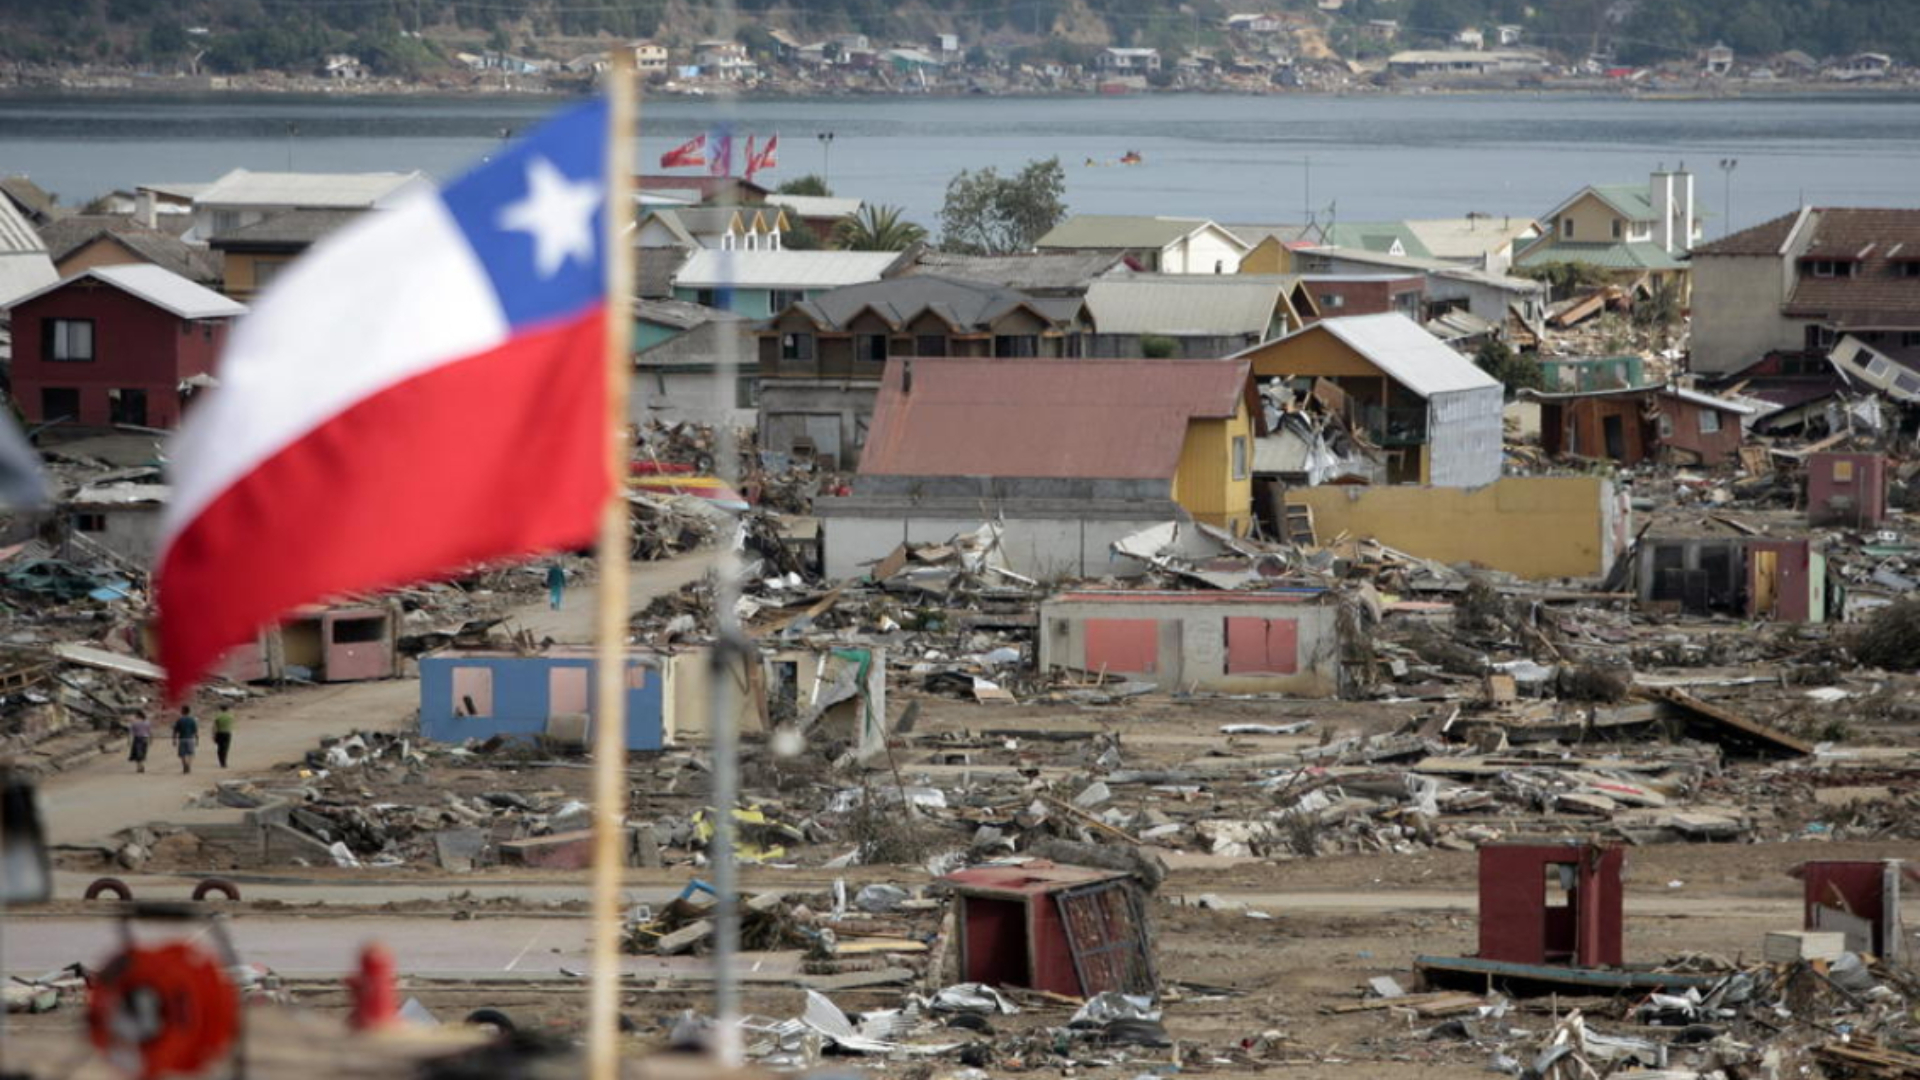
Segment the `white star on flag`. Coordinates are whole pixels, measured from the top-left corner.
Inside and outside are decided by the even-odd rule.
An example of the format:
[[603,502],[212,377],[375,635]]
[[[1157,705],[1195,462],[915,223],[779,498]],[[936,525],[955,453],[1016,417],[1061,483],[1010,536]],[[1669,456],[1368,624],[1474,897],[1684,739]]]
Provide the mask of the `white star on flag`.
[[590,261],[594,253],[593,215],[601,203],[601,184],[591,180],[571,181],[545,157],[533,157],[527,167],[528,191],[523,200],[503,206],[496,221],[501,229],[528,233],[535,243],[535,269],[541,278],[553,277],[571,257]]

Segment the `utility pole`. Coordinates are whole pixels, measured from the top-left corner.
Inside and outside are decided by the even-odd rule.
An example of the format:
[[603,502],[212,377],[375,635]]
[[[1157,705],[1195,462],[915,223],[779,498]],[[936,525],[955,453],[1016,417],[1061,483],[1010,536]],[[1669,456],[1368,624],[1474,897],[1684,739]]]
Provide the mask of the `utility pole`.
[[[1730,234],[1732,225],[1731,179],[1739,163],[1737,158],[1724,158],[1719,160],[1718,167],[1722,170],[1724,179],[1723,192],[1723,237]],[[1688,222],[1689,232],[1693,223]]]
[[822,179],[824,184],[831,190],[830,154],[831,146],[835,136],[835,132],[827,131],[817,133],[816,137],[823,149],[823,174]]

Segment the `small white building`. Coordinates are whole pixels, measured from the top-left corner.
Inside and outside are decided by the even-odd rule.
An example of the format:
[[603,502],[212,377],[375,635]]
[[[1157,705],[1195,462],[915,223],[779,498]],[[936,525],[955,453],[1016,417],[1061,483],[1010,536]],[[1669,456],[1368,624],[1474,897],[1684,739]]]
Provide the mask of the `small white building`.
[[1096,62],[1100,70],[1119,73],[1142,74],[1160,71],[1162,64],[1160,53],[1155,48],[1126,48],[1110,47],[1103,50]]

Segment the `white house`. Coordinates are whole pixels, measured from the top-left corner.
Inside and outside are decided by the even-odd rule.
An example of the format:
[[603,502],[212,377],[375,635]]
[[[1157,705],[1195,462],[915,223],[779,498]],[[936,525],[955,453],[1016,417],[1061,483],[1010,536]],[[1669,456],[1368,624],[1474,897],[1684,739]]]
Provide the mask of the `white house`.
[[1126,48],[1108,47],[1097,57],[1097,66],[1104,71],[1140,74],[1160,71],[1162,64],[1161,56],[1156,48]]
[[1234,274],[1251,246],[1218,224],[1206,219],[1101,215],[1073,215],[1036,241],[1037,250],[1109,251],[1128,254],[1145,270],[1167,273]]

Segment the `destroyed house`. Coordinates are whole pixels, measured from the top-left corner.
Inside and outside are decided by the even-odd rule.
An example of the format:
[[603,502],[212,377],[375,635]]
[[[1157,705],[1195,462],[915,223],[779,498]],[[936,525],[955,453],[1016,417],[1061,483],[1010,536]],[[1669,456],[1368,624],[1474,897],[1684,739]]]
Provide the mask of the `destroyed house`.
[[1499,479],[1501,469],[1503,386],[1401,314],[1326,319],[1278,340],[1247,349],[1233,358],[1248,362],[1256,379],[1284,378],[1302,395],[1312,392],[1315,379],[1326,379],[1344,394],[1348,428],[1385,454],[1390,482],[1473,488]]
[[1694,286],[1691,367],[1699,373],[1729,373],[1743,369],[1772,352],[1823,358],[1848,335],[1897,364],[1920,372],[1920,209],[1808,208],[1788,214],[1695,249],[1692,259]]
[[1095,332],[1087,352],[1093,355],[1146,355],[1153,338],[1164,339],[1179,358],[1218,358],[1294,331],[1318,314],[1312,297],[1299,278],[1263,275],[1136,275],[1112,276],[1095,282],[1087,289],[1087,308]]
[[1727,537],[1666,539],[1647,537],[1641,539],[1632,553],[1635,590],[1641,602],[1653,608],[1695,615],[1719,614],[1797,623],[1826,621],[1829,604],[1826,555],[1810,540]]
[[[458,743],[502,737],[511,740],[537,741],[545,737],[569,744],[591,745],[592,687],[596,662],[589,650],[557,648],[541,655],[524,655],[503,652],[445,651],[420,658],[420,735],[433,741]],[[625,662],[626,750],[660,750],[668,726],[665,663],[658,656],[630,652]]]
[[13,338],[12,392],[29,424],[65,421],[87,427],[118,425],[164,428],[176,426],[195,378],[210,375],[233,319],[247,310],[242,304],[148,263],[96,267],[21,298],[10,308]]
[[1750,407],[1675,386],[1652,386],[1567,393],[1544,393],[1523,389],[1520,396],[1540,403],[1541,446],[1547,454],[1610,460],[1629,466],[1652,460],[1676,464],[1718,465],[1736,458],[1742,441],[1742,419],[1753,412]]
[[1302,588],[1243,592],[1172,592],[1137,590],[1078,591],[1063,593],[1044,601],[1040,608],[1039,663],[1042,672],[1063,669],[1152,683],[1162,688],[1227,693],[1271,693],[1310,698],[1335,697],[1341,689],[1341,656],[1337,612],[1323,589]]
[[990,518],[1005,526],[1000,544],[1012,570],[1032,577],[1138,574],[1140,565],[1114,557],[1110,544],[1149,526],[1184,516],[1243,535],[1251,523],[1251,421],[1247,365],[1230,361],[905,358],[888,361],[852,496],[818,500],[828,575],[851,577],[904,542],[941,542]]
[[761,447],[850,469],[860,461],[881,375],[889,357],[1014,358],[1076,356],[1089,323],[1083,302],[1076,298],[1034,298],[1011,289],[930,275],[915,275],[840,288],[790,302],[757,331]]

